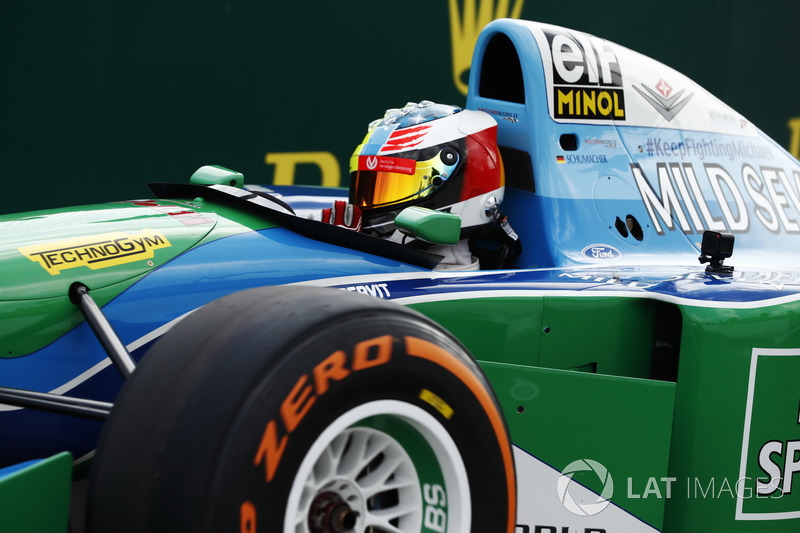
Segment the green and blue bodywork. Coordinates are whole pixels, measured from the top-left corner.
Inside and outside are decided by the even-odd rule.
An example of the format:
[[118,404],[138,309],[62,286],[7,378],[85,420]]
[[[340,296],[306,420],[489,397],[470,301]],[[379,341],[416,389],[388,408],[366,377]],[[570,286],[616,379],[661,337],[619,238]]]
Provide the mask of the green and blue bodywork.
[[[512,270],[466,272],[436,271],[424,261],[359,237],[305,218],[296,224],[281,206],[242,191],[240,175],[210,168],[197,174],[190,185],[154,187],[158,198],[2,216],[0,220],[0,386],[112,402],[124,382],[68,293],[73,283],[84,283],[135,360],[180,318],[225,294],[263,285],[312,284],[365,293],[417,309],[453,332],[480,362],[502,404],[516,450],[519,532],[605,531],[797,531],[800,520],[800,464],[800,269],[796,263],[800,229],[800,164],[743,117],[670,68],[611,43],[563,28],[513,20],[489,23],[476,43],[466,106],[495,116],[507,180],[503,209],[521,239],[523,251]],[[77,470],[89,462],[103,422],[0,404],[0,467],[24,466],[9,474],[0,469],[0,490],[33,469],[28,461],[71,454]],[[709,272],[698,262],[700,240],[707,229],[736,235],[732,273]],[[347,191],[273,186],[270,191],[299,212],[317,212]]]

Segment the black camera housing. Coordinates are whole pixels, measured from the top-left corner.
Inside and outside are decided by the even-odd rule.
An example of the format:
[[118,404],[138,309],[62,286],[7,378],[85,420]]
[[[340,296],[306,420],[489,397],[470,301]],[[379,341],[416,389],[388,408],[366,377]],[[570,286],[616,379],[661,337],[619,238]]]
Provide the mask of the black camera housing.
[[727,266],[723,265],[723,261],[732,256],[735,238],[732,234],[726,234],[707,230],[703,234],[701,245],[701,255],[699,258],[700,264],[709,263],[706,268],[706,272],[718,274],[730,274],[734,271],[734,266]]

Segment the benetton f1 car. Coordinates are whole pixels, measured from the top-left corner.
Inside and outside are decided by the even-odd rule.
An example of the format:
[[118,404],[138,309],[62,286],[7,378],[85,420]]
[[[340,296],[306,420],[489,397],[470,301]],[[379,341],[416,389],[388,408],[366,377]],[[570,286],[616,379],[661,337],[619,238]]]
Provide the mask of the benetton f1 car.
[[[673,69],[607,41],[568,29],[518,20],[497,20],[486,26],[476,43],[466,108],[494,117],[505,176],[504,211],[523,246],[508,269],[437,271],[440,255],[305,217],[346,194],[339,190],[245,187],[241,173],[204,166],[185,184],[152,184],[154,198],[0,217],[0,433],[0,527],[4,531],[66,531],[70,505],[76,531],[85,507],[90,531],[419,532],[597,533],[666,531],[789,532],[800,528],[800,292],[797,246],[800,232],[800,164],[743,117]],[[397,223],[407,235],[451,243],[453,214],[416,207]]]

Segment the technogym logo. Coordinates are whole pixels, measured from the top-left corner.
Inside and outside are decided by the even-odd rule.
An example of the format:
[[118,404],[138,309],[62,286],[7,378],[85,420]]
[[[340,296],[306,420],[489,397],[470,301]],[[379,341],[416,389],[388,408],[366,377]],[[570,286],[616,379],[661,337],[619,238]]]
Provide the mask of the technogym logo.
[[[592,516],[598,514],[608,506],[613,495],[614,487],[613,478],[606,468],[599,462],[589,459],[581,459],[572,462],[565,468],[557,481],[557,489],[559,499],[566,509],[577,516]],[[596,484],[598,479],[601,487],[599,495],[592,493],[592,501],[586,501],[580,497],[574,489],[579,483],[572,478],[578,473],[584,473],[597,478],[592,485]]]
[[467,85],[473,50],[480,32],[484,26],[493,20],[501,18],[519,18],[524,4],[524,0],[514,0],[513,6],[509,0],[501,0],[495,5],[495,0],[449,0],[449,10],[454,84],[463,95],[467,95],[468,90]]
[[19,248],[18,251],[33,262],[37,262],[51,275],[59,275],[63,270],[81,267],[86,267],[95,270],[153,258],[155,250],[173,246],[162,233],[151,229],[144,229],[137,233],[117,232],[85,236]]

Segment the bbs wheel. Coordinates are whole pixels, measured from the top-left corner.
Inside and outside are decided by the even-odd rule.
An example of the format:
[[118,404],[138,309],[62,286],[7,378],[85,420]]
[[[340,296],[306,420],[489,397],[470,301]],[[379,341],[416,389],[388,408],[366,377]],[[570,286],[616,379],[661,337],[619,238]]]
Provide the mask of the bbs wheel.
[[324,533],[513,532],[516,498],[512,452],[502,415],[487,380],[463,347],[441,328],[415,312],[376,298],[329,289],[301,287],[268,287],[236,293],[213,302],[189,316],[161,339],[143,360],[119,395],[98,447],[90,492],[90,524],[95,531],[146,532],[162,531]]

